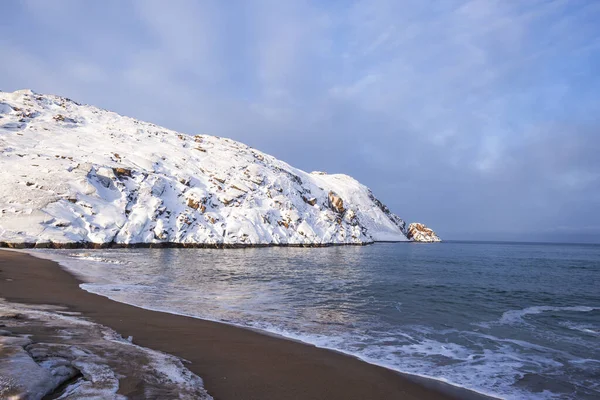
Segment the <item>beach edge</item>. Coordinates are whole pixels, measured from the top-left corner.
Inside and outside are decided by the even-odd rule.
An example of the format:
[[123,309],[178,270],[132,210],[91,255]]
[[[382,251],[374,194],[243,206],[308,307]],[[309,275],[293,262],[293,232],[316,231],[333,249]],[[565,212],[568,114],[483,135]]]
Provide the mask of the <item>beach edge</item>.
[[374,398],[423,399],[484,399],[489,397],[439,381],[405,374],[372,364],[349,355],[253,330],[226,324],[136,307],[85,291],[78,286],[83,282],[54,261],[36,257],[23,251],[0,249],[0,293],[5,300],[28,304],[49,304],[65,307],[100,324],[110,327],[125,337],[132,336],[136,344],[180,357],[188,361],[186,367],[202,378],[209,393],[219,399],[259,398],[264,399],[363,399]]

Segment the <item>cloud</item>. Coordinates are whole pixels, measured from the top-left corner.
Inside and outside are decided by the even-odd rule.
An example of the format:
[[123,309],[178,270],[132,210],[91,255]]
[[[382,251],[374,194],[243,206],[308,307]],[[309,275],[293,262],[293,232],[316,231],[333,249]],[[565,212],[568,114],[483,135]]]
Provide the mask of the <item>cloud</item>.
[[448,0],[431,3],[414,0],[359,0],[352,3],[260,0],[233,5],[215,1],[111,1],[98,5],[75,1],[46,2],[33,0],[9,5],[10,21],[0,27],[0,50],[5,57],[0,65],[0,86],[4,91],[30,87],[37,91],[56,93],[190,133],[209,133],[241,140],[304,169],[347,173],[360,179],[404,218],[426,222],[448,237],[457,237],[466,232],[549,231],[556,229],[600,226],[600,218],[594,210],[600,200],[599,125],[600,106],[597,50],[600,46],[599,3],[538,0],[527,2]]

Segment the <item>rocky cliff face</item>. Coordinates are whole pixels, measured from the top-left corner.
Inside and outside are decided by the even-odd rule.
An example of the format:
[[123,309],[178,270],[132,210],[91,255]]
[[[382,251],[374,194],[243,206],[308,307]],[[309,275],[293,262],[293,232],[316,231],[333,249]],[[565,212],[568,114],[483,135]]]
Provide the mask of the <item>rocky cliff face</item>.
[[419,242],[441,242],[441,239],[437,236],[433,230],[420,223],[411,223],[408,227],[406,231],[407,233],[407,237],[411,240]]
[[406,241],[405,223],[378,200],[368,188],[346,175],[305,172],[239,142],[207,135],[186,135],[91,106],[81,105],[68,99],[24,90],[11,93],[0,92],[0,245],[128,245],[139,244],[199,246],[364,244],[376,241]]

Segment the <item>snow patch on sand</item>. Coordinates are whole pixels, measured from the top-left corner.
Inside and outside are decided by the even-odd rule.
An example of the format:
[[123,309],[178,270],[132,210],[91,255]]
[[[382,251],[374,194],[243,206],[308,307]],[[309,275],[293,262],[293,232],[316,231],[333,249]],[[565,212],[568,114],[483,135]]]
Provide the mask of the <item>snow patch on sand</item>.
[[[66,315],[59,309],[51,307],[36,307],[10,303],[0,300],[0,321],[4,327],[0,334],[0,347],[2,354],[0,361],[0,398],[22,398],[39,399],[51,393],[59,399],[97,398],[121,400],[127,397],[117,394],[120,378],[125,377],[135,380],[137,387],[149,398],[212,399],[204,389],[202,380],[184,367],[180,359],[170,355],[138,346],[123,338],[111,329],[72,315]],[[16,328],[29,334],[13,334],[10,330]],[[67,387],[61,391],[60,386],[66,383]]]

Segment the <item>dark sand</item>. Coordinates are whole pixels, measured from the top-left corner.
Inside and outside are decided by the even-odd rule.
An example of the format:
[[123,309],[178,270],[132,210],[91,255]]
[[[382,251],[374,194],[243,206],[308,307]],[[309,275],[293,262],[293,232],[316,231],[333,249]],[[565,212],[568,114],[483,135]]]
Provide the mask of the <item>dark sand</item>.
[[[32,304],[48,304],[64,306],[71,311],[79,312],[96,322],[112,328],[124,337],[133,336],[133,343],[175,355],[190,361],[186,366],[204,380],[205,387],[215,399],[236,400],[253,399],[257,400],[316,399],[328,400],[405,399],[446,399],[483,398],[473,393],[426,380],[419,382],[390,370],[369,364],[343,354],[233,326],[160,312],[150,311],[116,302],[80,289],[80,281],[53,262],[15,251],[0,251],[0,296],[10,301]],[[136,398],[135,390],[123,380],[120,393]]]

